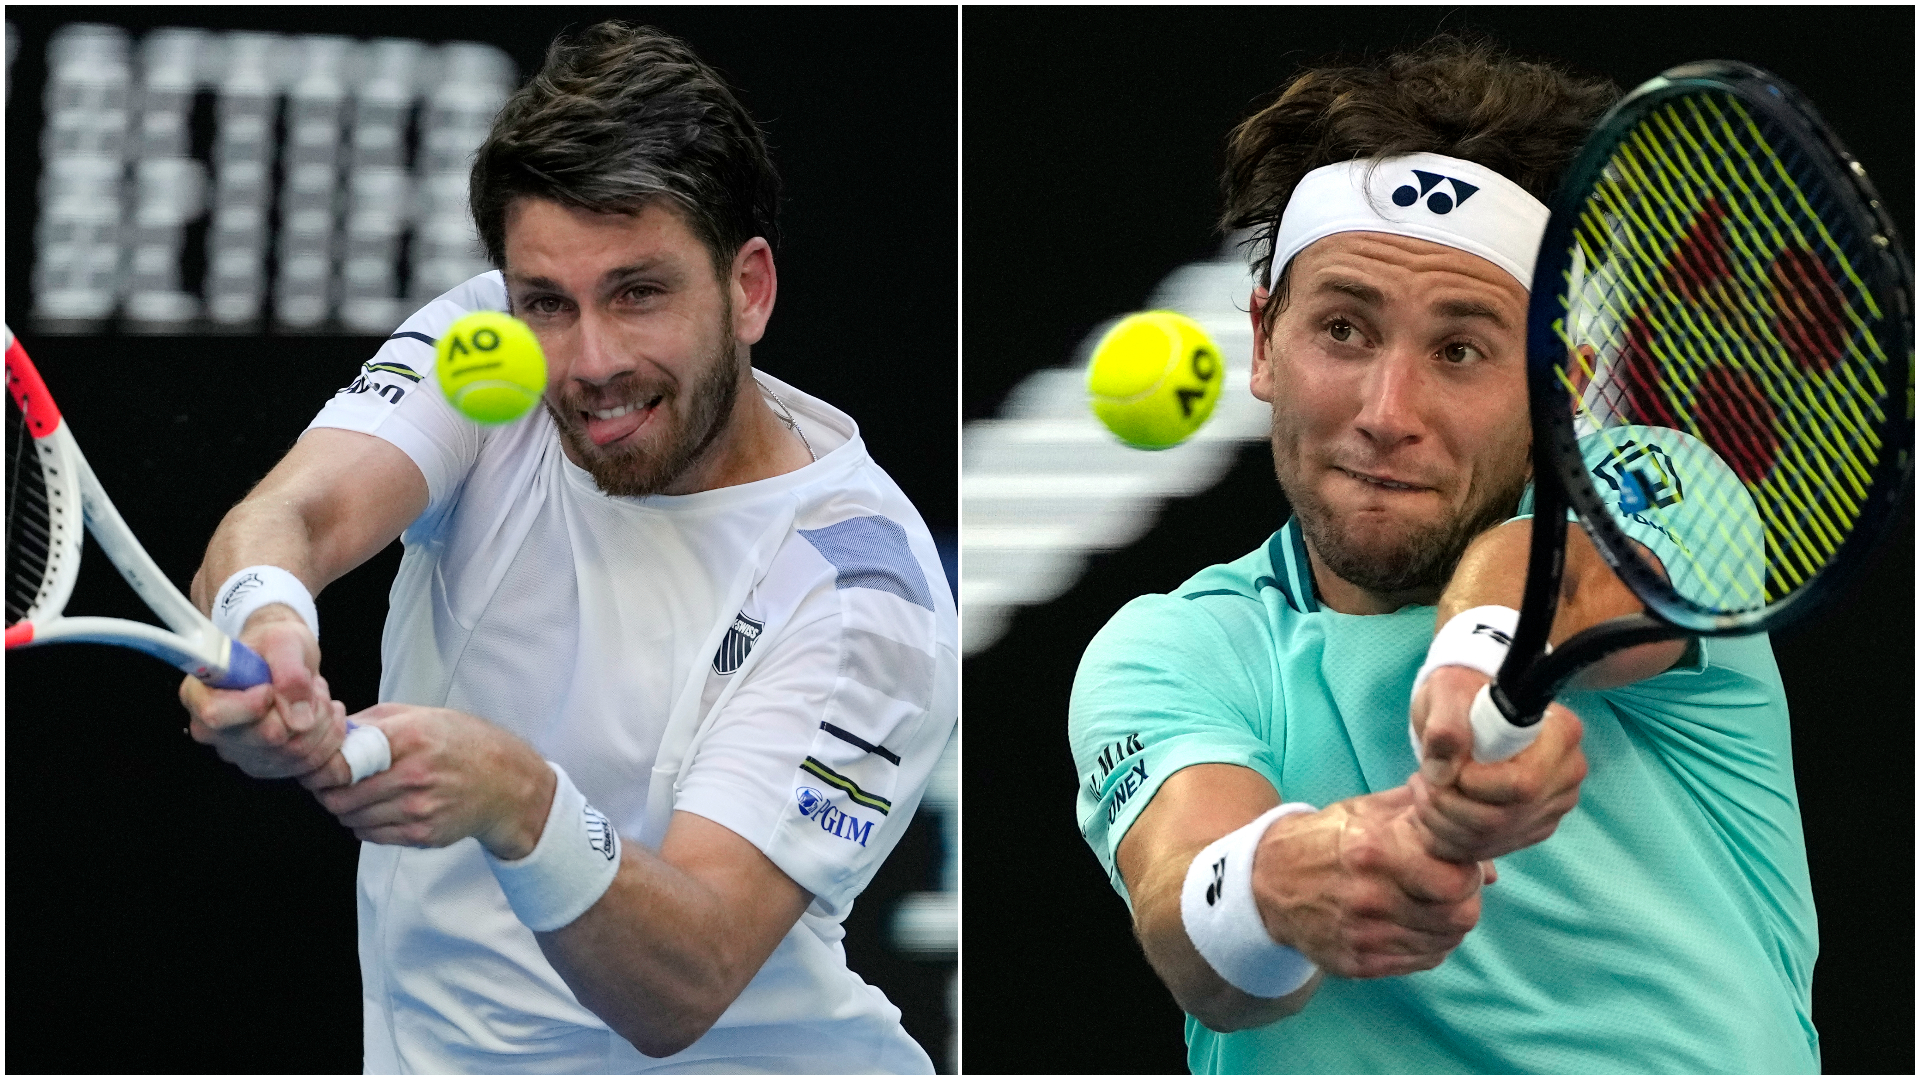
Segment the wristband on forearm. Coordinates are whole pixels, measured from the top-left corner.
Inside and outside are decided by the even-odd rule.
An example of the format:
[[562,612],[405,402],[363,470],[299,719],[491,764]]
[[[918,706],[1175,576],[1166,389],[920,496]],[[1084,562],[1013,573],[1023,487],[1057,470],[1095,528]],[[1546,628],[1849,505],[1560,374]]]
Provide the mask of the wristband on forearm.
[[285,604],[301,615],[316,640],[319,636],[317,611],[311,593],[295,574],[280,567],[269,565],[257,565],[234,572],[214,594],[211,616],[214,626],[229,637],[238,639],[250,616],[261,607],[276,603]]
[[1416,675],[1413,685],[1416,694],[1433,671],[1442,666],[1465,666],[1495,679],[1507,654],[1518,620],[1518,611],[1495,604],[1465,610],[1451,618],[1434,636],[1426,659]]
[[1294,813],[1313,812],[1316,808],[1303,802],[1280,805],[1204,848],[1190,864],[1181,894],[1182,923],[1193,946],[1220,977],[1240,991],[1258,998],[1279,998],[1304,986],[1317,969],[1300,952],[1272,941],[1260,916],[1251,883],[1255,851],[1271,822]]
[[[1435,634],[1427,657],[1415,677],[1412,691],[1416,695],[1432,673],[1442,666],[1465,666],[1495,680],[1507,654],[1520,614],[1514,609],[1496,605],[1486,605],[1465,610],[1454,616]],[[1422,756],[1422,742],[1409,721],[1409,736],[1417,760]],[[1487,719],[1478,707],[1471,718],[1476,726],[1476,746],[1483,735],[1479,730]],[[1490,702],[1484,708],[1493,710],[1492,718],[1499,721],[1498,728],[1512,730]]]
[[559,764],[548,762],[556,776],[556,787],[546,822],[535,848],[521,860],[499,860],[483,848],[489,865],[516,916],[533,931],[546,932],[568,925],[590,908],[610,887],[620,864],[620,841],[608,818],[589,805]]

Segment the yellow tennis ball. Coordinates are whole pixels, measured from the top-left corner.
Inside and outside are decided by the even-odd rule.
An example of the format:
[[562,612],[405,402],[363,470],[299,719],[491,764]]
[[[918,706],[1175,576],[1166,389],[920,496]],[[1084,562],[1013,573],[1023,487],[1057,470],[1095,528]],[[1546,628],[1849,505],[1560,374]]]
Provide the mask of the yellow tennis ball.
[[523,416],[542,398],[547,376],[543,351],[530,328],[523,322],[501,311],[476,311],[456,320],[440,338],[436,347],[436,375],[444,395],[461,414],[483,424],[505,424]]
[[1172,311],[1150,311],[1127,316],[1114,325],[1095,346],[1086,376],[1091,408],[1106,427],[1127,444],[1141,449],[1162,449],[1176,445],[1192,435],[1210,416],[1220,395],[1224,366],[1217,346],[1194,320]]

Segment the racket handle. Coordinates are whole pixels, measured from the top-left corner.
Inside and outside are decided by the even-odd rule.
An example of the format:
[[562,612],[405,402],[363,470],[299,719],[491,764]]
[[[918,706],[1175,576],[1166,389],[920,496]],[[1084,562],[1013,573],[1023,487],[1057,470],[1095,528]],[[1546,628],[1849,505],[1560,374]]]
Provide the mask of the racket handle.
[[386,770],[391,765],[391,754],[390,743],[382,730],[375,727],[355,724],[349,721],[347,735],[340,752],[350,766],[352,773],[350,783],[356,783],[372,775]]
[[211,687],[221,689],[242,689],[271,682],[271,674],[266,661],[257,653],[237,640],[232,640],[230,644],[227,673],[219,679],[202,679]]
[[[351,768],[351,782],[356,783],[367,777],[387,769],[391,763],[390,743],[382,730],[374,727],[354,724],[349,720],[347,736],[340,751]],[[221,689],[241,689],[270,682],[271,676],[267,663],[258,653],[235,639],[230,646],[228,671],[223,678],[207,681],[208,686]]]
[[1469,717],[1474,739],[1473,753],[1475,760],[1485,763],[1503,761],[1523,751],[1537,739],[1542,725],[1538,719],[1528,726],[1519,726],[1510,721],[1492,700],[1490,688],[1494,685],[1490,682],[1479,690],[1471,705]]

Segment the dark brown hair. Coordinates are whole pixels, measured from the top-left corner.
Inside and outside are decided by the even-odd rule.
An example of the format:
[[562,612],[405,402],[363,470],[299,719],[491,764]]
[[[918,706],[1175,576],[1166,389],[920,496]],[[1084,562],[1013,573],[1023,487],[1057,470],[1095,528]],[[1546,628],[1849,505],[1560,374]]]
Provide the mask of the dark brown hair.
[[668,200],[711,254],[716,273],[724,276],[741,244],[758,235],[776,247],[780,181],[768,155],[763,133],[719,74],[702,62],[685,42],[655,29],[610,20],[553,41],[540,72],[507,101],[475,158],[470,185],[470,208],[488,259],[504,268],[505,215],[514,197],[533,196],[596,212],[637,213],[655,200]]
[[[1279,218],[1300,179],[1314,169],[1348,160],[1427,152],[1469,160],[1499,172],[1545,203],[1596,121],[1620,94],[1610,81],[1578,77],[1548,64],[1515,59],[1490,41],[1443,35],[1420,47],[1368,64],[1328,65],[1305,69],[1231,134],[1222,184],[1225,206],[1220,226],[1229,233],[1250,229],[1249,256],[1258,281],[1265,283]],[[1284,273],[1264,314],[1267,324],[1287,302]]]

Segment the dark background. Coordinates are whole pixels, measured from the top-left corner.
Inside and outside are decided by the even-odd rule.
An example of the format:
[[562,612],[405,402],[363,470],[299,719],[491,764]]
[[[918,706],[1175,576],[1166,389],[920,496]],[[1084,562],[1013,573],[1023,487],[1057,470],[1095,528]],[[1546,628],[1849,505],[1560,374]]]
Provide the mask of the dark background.
[[[986,418],[1033,368],[1065,363],[1091,328],[1142,303],[1172,268],[1216,252],[1217,183],[1227,131],[1299,68],[1336,54],[1378,54],[1423,41],[1437,29],[1487,31],[1520,54],[1558,60],[1629,89],[1673,64],[1708,58],[1741,59],[1772,70],[1803,90],[1872,173],[1905,235],[1912,238],[1914,14],[1912,8],[1338,8],[1074,9],[968,8],[964,21],[965,419]],[[1254,445],[1215,489],[1172,505],[1148,535],[1129,549],[1094,558],[1084,579],[1058,600],[1017,614],[1006,637],[965,664],[966,764],[964,1059],[969,1072],[1185,1072],[1182,1015],[1142,959],[1121,903],[1073,823],[1074,772],[1063,735],[1071,678],[1085,644],[1118,607],[1139,593],[1170,590],[1202,566],[1244,555],[1285,519],[1267,448]],[[1846,601],[1817,622],[1773,638],[1796,724],[1796,769],[1821,929],[1813,1002],[1826,1072],[1913,1072],[1913,555],[1911,510]]]
[[[843,408],[859,422],[871,452],[913,499],[938,538],[956,528],[957,14],[953,9],[188,8],[9,8],[6,15],[22,34],[7,115],[7,309],[108,492],[163,569],[184,588],[219,517],[282,455],[315,412],[378,346],[381,339],[267,334],[157,337],[36,335],[26,321],[46,39],[61,23],[103,21],[138,33],[163,25],[488,42],[504,48],[530,76],[557,29],[619,16],[679,33],[733,82],[767,131],[787,188],[779,306],[755,365]],[[172,670],[145,657],[90,645],[12,653],[7,658],[8,1072],[359,1072],[362,1063],[353,880],[358,844],[295,785],[248,780],[186,737]],[[884,944],[894,895],[936,887],[937,837],[923,816],[848,918],[849,962],[907,1012],[906,1026],[939,1063],[946,1058],[949,964],[903,959]],[[379,636],[397,545],[320,596],[329,681],[351,711],[376,701]],[[151,619],[91,542],[70,611]]]

